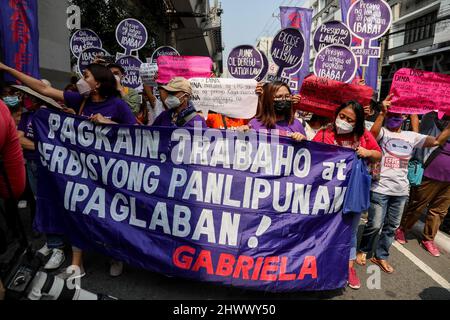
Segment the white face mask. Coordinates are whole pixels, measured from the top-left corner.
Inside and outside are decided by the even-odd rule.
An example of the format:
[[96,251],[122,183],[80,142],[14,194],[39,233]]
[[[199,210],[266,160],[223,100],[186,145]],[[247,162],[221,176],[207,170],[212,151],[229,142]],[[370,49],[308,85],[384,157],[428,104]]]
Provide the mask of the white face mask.
[[354,128],[351,124],[339,118],[337,118],[335,122],[337,134],[345,134],[353,132]]
[[114,76],[116,80],[116,82],[121,84],[121,79],[118,75],[114,75]]
[[166,106],[170,109],[174,109],[180,106],[182,103],[178,97],[173,95],[169,95],[164,102],[165,102]]
[[85,97],[88,97],[92,91],[92,89],[85,79],[80,79],[76,84],[78,90],[81,95]]

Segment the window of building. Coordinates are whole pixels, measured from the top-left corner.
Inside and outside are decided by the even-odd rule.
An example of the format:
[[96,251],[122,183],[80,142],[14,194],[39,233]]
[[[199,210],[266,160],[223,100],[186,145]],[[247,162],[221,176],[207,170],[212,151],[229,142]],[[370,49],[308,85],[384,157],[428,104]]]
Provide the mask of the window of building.
[[408,44],[435,37],[434,36],[436,20],[438,11],[434,11],[421,17],[406,23],[405,26],[405,39],[404,44]]

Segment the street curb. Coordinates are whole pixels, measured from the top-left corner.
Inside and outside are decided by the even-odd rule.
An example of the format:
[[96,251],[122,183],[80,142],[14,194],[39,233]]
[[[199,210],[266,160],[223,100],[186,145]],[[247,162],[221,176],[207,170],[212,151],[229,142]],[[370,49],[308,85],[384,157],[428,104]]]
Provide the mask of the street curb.
[[[434,240],[435,244],[439,249],[440,251],[445,253],[450,254],[450,237],[441,232],[439,230]],[[421,235],[423,231],[424,226],[423,222],[419,220],[414,226],[411,231],[413,233],[420,238]]]

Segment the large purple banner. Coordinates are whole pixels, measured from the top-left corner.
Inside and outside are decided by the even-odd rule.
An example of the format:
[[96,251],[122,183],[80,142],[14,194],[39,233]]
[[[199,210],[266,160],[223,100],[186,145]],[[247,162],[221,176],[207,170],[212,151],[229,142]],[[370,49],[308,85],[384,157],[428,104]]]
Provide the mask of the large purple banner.
[[294,7],[280,7],[280,12],[281,28],[295,28],[301,30],[302,33],[305,39],[306,49],[303,54],[303,63],[300,69],[296,70],[289,70],[285,73],[291,74],[290,79],[291,79],[290,84],[291,88],[294,93],[299,93],[303,79],[309,75],[310,47],[310,39],[313,9]]
[[295,142],[289,138],[250,131],[245,133],[212,129],[97,125],[83,118],[43,109],[37,112],[33,120],[40,160],[39,164],[38,207],[35,224],[40,232],[65,234],[73,244],[84,249],[91,249],[130,264],[163,274],[258,290],[273,291],[329,290],[345,287],[347,278],[352,216],[342,214],[345,195],[360,190],[350,190],[349,182],[356,153],[350,149],[310,142]]
[[[40,78],[39,69],[39,44],[38,21],[38,8],[37,0],[0,0],[0,42],[3,62],[7,65],[34,77]],[[16,82],[15,78],[5,73],[5,81]]]
[[[366,85],[370,86],[376,91],[378,91],[377,85],[378,81],[377,82],[378,74],[378,59],[370,59],[369,64],[365,69],[365,74],[363,78],[363,69],[362,67],[358,67],[356,75],[354,79],[354,83],[357,83],[360,79],[364,78]],[[339,0],[343,22],[347,24],[347,15],[349,10],[351,6],[357,0]],[[358,37],[352,36],[352,47],[360,46],[362,42]],[[372,40],[371,42],[372,46],[378,46],[379,44],[378,40]]]

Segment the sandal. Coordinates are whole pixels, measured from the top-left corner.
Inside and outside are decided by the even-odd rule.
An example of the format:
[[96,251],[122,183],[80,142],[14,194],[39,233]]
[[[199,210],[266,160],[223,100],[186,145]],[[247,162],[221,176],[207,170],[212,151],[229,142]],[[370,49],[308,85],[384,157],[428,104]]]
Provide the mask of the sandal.
[[373,257],[369,260],[373,263],[377,265],[386,273],[390,274],[394,272],[394,268],[389,264],[387,260],[379,259],[375,258],[377,257]]
[[356,256],[356,262],[358,265],[365,266],[366,264],[366,256],[367,254],[363,252],[358,252]]

